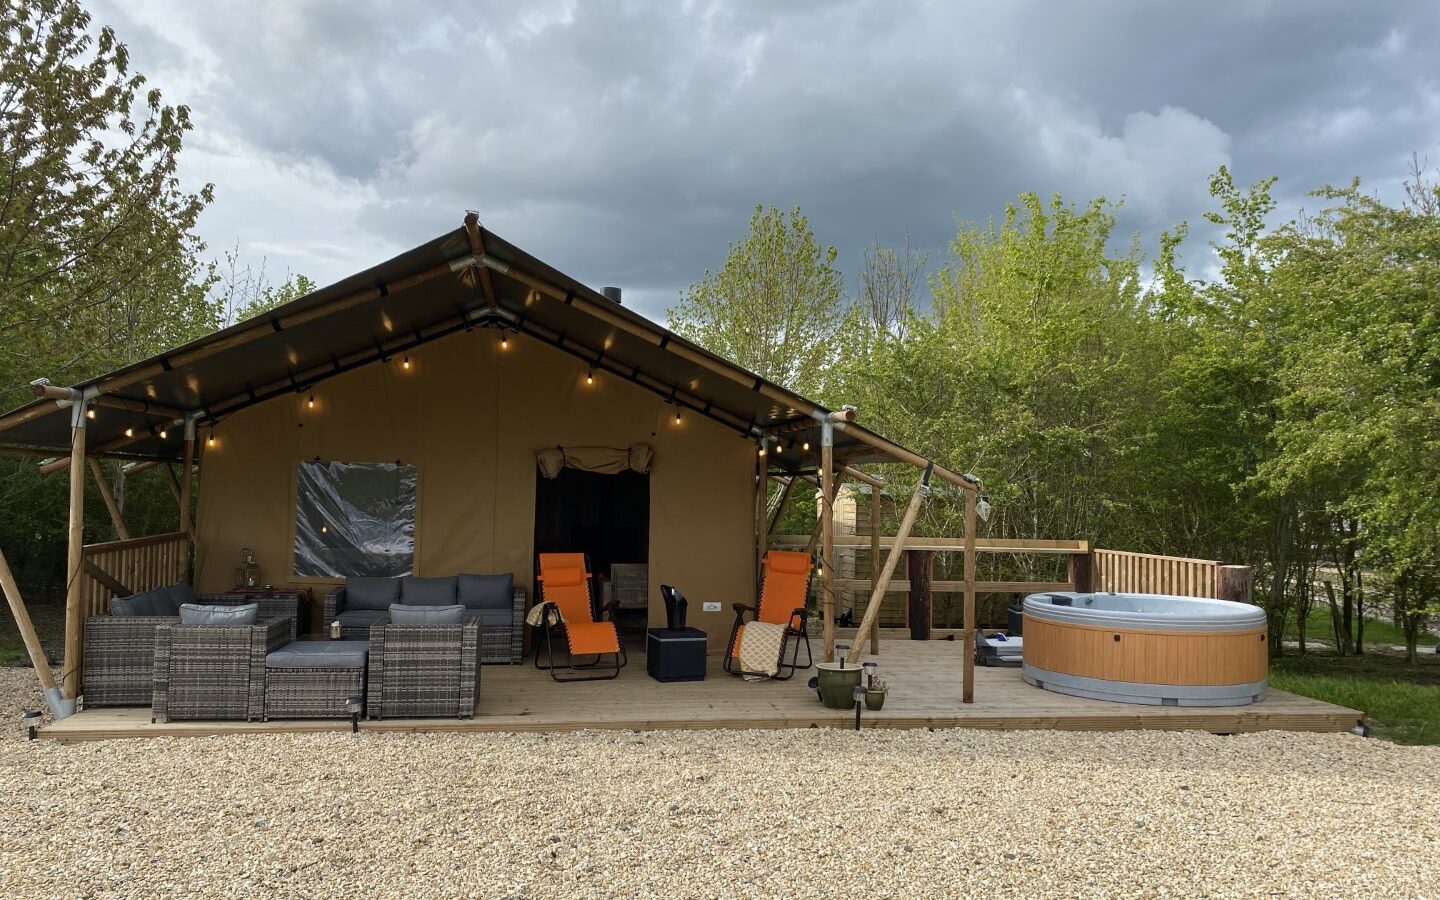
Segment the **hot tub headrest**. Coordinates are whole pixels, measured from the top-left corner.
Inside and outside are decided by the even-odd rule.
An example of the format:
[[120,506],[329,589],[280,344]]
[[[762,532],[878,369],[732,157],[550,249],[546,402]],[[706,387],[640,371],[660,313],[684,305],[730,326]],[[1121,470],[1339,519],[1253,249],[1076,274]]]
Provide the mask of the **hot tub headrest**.
[[1048,594],[1047,596],[1052,605],[1061,606],[1073,606],[1073,598],[1062,594]]

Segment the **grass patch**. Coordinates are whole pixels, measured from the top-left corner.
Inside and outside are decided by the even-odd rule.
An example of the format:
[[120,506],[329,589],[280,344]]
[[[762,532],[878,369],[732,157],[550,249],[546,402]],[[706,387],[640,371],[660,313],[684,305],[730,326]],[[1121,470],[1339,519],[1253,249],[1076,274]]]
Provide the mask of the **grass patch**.
[[[1403,646],[1405,642],[1404,632],[1388,621],[1369,618],[1365,619],[1364,640],[1366,645],[1375,644]],[[1317,605],[1307,619],[1305,632],[1308,639],[1319,639],[1333,645],[1334,631],[1328,606]],[[1285,638],[1293,640],[1298,638],[1299,628],[1292,615],[1285,623]],[[1436,636],[1422,632],[1417,643],[1423,647],[1434,646],[1437,642]]]
[[[53,658],[63,644],[64,613],[63,604],[27,604],[30,616],[43,646]],[[0,666],[14,665],[28,658],[17,626],[7,605],[0,614]]]
[[1311,653],[1304,656],[1292,655],[1273,660],[1270,669],[1270,685],[1274,688],[1365,711],[1376,735],[1401,744],[1440,744],[1440,658],[1432,653],[1422,654],[1416,666],[1410,667],[1402,656],[1371,651],[1360,657],[1341,657],[1331,654]]

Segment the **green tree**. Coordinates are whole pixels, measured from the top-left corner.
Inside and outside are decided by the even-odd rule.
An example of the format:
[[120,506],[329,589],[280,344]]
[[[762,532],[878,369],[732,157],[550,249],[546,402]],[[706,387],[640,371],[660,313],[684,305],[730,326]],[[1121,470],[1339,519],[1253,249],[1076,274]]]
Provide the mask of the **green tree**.
[[[169,105],[130,68],[128,50],[108,27],[92,33],[90,16],[73,0],[0,3],[0,245],[0,408],[30,399],[25,384],[42,375],[60,383],[78,381],[218,328],[221,308],[210,292],[214,271],[197,259],[204,247],[193,231],[196,219],[213,194],[209,184],[194,194],[180,189],[176,165],[190,121],[187,107]],[[33,458],[0,457],[0,540],[27,589],[41,595],[60,579],[63,565],[64,480],[38,477]],[[142,483],[130,495],[132,510],[147,508]],[[105,521],[102,508],[91,509],[93,523]]]
[[835,265],[837,252],[833,246],[822,246],[815,238],[808,221],[798,208],[786,213],[773,206],[767,209],[757,205],[750,221],[750,232],[744,240],[731,244],[725,262],[718,271],[706,271],[702,279],[688,288],[667,315],[669,328],[766,378],[803,393],[817,392],[834,355],[836,331],[842,314],[843,277]]

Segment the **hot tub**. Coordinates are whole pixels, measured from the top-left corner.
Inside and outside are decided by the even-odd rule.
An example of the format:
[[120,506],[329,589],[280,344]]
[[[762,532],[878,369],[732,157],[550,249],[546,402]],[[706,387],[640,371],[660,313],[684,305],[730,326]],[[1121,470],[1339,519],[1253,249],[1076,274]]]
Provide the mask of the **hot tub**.
[[1047,690],[1096,699],[1139,704],[1205,707],[1246,705],[1263,699],[1267,689],[1267,620],[1263,609],[1247,604],[1213,599],[1146,594],[1052,592],[1027,596],[1023,602],[1024,624],[1023,676],[1027,682]]

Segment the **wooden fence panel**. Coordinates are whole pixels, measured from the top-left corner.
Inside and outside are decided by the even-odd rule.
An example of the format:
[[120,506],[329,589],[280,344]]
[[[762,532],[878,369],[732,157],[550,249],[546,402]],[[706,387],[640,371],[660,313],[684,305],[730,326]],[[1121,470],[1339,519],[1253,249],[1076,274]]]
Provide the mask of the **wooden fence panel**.
[[1217,573],[1221,564],[1215,561],[1099,549],[1093,552],[1093,586],[1095,591],[1166,594],[1210,598],[1218,597]]
[[[84,561],[107,574],[115,581],[136,592],[177,583],[187,580],[189,561],[189,539],[182,531],[122,541],[86,545],[83,551]],[[82,615],[88,616],[108,613],[109,601],[116,593],[86,572],[81,573]]]

